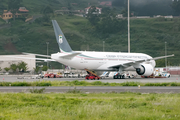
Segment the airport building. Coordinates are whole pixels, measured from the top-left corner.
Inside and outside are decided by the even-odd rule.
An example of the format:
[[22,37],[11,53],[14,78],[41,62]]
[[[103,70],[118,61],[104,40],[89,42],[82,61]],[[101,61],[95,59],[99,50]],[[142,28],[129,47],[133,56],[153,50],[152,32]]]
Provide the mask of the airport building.
[[11,64],[17,64],[23,61],[24,62],[27,64],[27,69],[28,67],[27,71],[31,71],[34,70],[35,66],[36,68],[36,60],[34,59],[25,59],[26,57],[29,58],[35,58],[35,55],[0,55],[0,69],[1,67],[2,71],[5,71],[4,68],[9,67],[10,67]]

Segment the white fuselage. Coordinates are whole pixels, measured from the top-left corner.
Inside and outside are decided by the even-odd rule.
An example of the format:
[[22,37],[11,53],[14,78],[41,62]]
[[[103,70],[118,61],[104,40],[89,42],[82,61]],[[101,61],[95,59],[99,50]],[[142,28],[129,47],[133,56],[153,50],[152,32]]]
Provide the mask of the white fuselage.
[[[52,54],[51,57],[52,59],[61,63],[65,65],[67,65],[73,68],[80,69],[101,70],[104,71],[110,70],[111,71],[115,71],[118,69],[112,68],[109,66],[113,66],[135,61],[140,60],[152,58],[151,56],[145,54],[139,53],[130,53],[112,52],[95,52],[83,51],[85,52],[80,51],[81,54],[80,54],[76,56],[71,58],[71,59],[64,58],[61,56],[64,56],[72,53],[60,53]],[[154,68],[155,66],[155,62],[156,61],[152,60],[145,64],[151,64]],[[132,68],[134,69],[135,68],[131,66],[131,68]],[[74,51],[77,52],[79,51]]]

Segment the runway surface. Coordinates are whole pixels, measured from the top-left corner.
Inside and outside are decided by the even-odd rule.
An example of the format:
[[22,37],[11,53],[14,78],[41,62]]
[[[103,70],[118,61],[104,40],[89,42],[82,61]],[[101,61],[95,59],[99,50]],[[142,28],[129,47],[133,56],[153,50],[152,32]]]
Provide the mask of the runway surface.
[[99,93],[114,92],[118,92],[116,93],[123,92],[128,92],[145,93],[180,93],[180,87],[140,87],[140,89],[137,85],[137,87],[109,87],[89,86],[84,86],[82,87],[0,87],[0,92],[28,92],[29,94],[30,90],[32,90],[45,88],[45,93],[52,93],[50,92],[59,93],[64,93],[69,92],[73,93],[74,92],[91,93]]
[[[180,93],[180,87],[142,87],[138,88],[138,86],[134,87],[112,87],[102,86],[104,87],[98,86],[100,87],[94,86],[87,86],[82,87],[0,87],[0,92],[30,92],[30,90],[35,89],[40,89],[45,88],[45,93],[55,92],[59,93],[63,92],[62,93],[70,91],[70,92],[74,91],[89,92],[91,93],[96,92],[103,92],[101,93],[110,92],[128,92],[147,93]],[[114,83],[133,82],[150,83],[154,83],[173,82],[180,82],[180,76],[173,76],[169,78],[141,78],[123,79],[113,79],[111,78],[101,79],[98,81],[105,82]],[[1,75],[0,78],[0,82],[8,82],[25,81],[27,82],[47,80],[48,81],[70,81],[77,80],[82,81],[86,79],[82,78],[53,78],[35,79],[30,79],[27,77],[24,79],[18,79],[16,78],[20,76],[9,76]],[[88,82],[93,82],[96,80],[85,80]]]
[[[103,82],[116,83],[130,82],[134,81],[132,82],[150,83],[156,83],[171,82],[180,82],[180,76],[173,76],[169,78],[143,78],[137,77],[139,78],[134,78],[128,79],[130,78],[124,79],[114,79],[110,78],[100,79],[99,81]],[[53,81],[70,81],[77,80],[82,81],[86,79],[84,78],[51,78],[35,79],[29,79],[31,78],[27,76],[25,79],[16,79],[21,76],[10,76],[0,75],[0,82],[11,82],[22,81],[20,82],[24,81],[29,82],[42,80]],[[88,82],[93,82],[96,80],[85,80]]]

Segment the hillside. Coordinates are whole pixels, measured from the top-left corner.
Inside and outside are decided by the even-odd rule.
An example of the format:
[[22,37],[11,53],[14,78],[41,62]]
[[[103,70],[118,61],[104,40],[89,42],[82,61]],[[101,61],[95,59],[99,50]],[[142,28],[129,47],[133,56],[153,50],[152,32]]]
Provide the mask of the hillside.
[[[131,19],[131,52],[139,52],[148,54],[154,57],[159,56],[163,56],[165,49],[165,40],[167,43],[167,54],[175,54],[175,57],[167,59],[174,65],[179,65],[180,55],[179,57],[180,43],[179,39],[180,35],[180,19],[168,19],[170,20],[164,19],[159,18],[157,19]],[[105,51],[116,51],[127,52],[127,32],[119,32],[116,34],[101,34],[94,30],[89,23],[86,18],[74,16],[62,15],[64,16],[56,16],[51,19],[56,19],[58,22],[73,50],[82,50],[99,51],[103,51],[103,41],[105,41]],[[48,26],[39,25],[35,22],[31,24],[24,23],[23,21],[18,20],[14,22],[12,20],[12,27],[8,28],[0,29],[0,54],[12,54],[12,50],[5,49],[5,46],[10,43],[14,45],[17,51],[13,53],[22,52],[28,52],[33,53],[46,54],[47,47],[46,42],[49,42],[49,53],[54,53],[59,51],[55,38],[53,29],[52,25]]]
[[[153,18],[149,19],[131,19],[130,23],[131,25],[131,52],[137,52],[149,54],[153,57],[162,56],[165,54],[165,42],[167,42],[167,54],[175,54],[175,57],[169,58],[168,57],[169,65],[179,65],[180,55],[179,56],[180,47],[179,49],[180,43],[179,39],[180,37],[180,19],[176,18],[171,19],[157,18]],[[59,51],[59,49],[55,39],[53,28],[50,21],[46,24],[36,21],[32,23],[26,23],[20,19],[16,19],[16,21],[10,20],[11,24],[7,24],[0,18],[0,54],[17,54],[22,52],[26,52],[43,54],[47,54],[47,46],[46,42],[49,42],[49,54],[54,53]],[[69,15],[56,15],[52,15],[50,19],[57,20],[73,50],[78,50],[103,51],[103,41],[105,41],[105,51],[127,52],[127,29],[122,30],[116,33],[112,34],[105,33],[103,34],[99,31],[95,30],[86,18]],[[22,5],[26,7],[30,11],[30,15],[40,15],[45,6],[51,6],[54,10],[58,10],[65,7],[72,9],[83,9],[89,5],[87,0],[30,0],[23,0]],[[97,5],[99,1],[93,0],[89,2],[92,5]],[[69,3],[79,3],[76,5],[69,5]],[[4,1],[5,8],[8,4]]]

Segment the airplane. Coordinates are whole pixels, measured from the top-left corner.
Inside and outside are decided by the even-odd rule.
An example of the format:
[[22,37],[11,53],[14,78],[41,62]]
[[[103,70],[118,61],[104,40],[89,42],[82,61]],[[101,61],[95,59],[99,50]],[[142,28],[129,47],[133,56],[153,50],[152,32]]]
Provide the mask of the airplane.
[[[149,76],[153,73],[156,64],[155,60],[174,56],[174,54],[170,55],[157,57],[153,58],[150,56],[146,54],[142,53],[134,53],[114,52],[104,52],[84,51],[73,51],[70,46],[63,33],[58,24],[56,20],[52,20],[52,22],[57,42],[59,46],[60,52],[52,54],[51,55],[51,56],[37,54],[33,54],[39,56],[50,57],[50,59],[34,58],[34,59],[38,60],[51,61],[55,61],[71,67],[81,70],[87,69],[85,70],[100,71],[115,71],[119,73],[119,74],[116,79],[122,79],[124,78],[123,73],[123,71],[127,71],[134,70],[136,71],[138,75]],[[24,53],[27,54],[32,54],[30,53]]]

